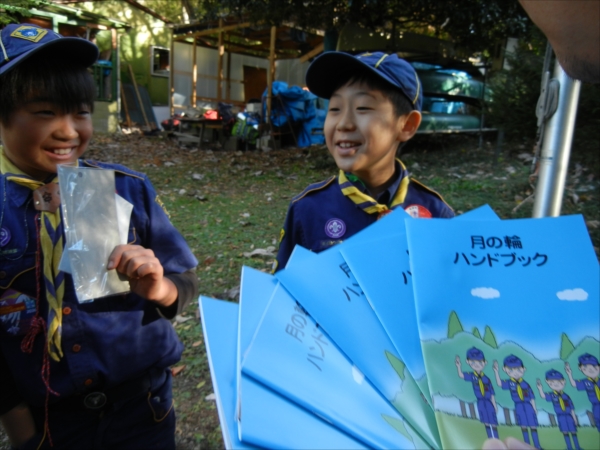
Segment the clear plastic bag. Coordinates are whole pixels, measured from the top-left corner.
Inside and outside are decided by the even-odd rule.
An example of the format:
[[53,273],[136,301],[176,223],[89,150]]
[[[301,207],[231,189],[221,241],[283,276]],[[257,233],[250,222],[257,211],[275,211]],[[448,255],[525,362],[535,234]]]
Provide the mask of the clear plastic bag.
[[[126,243],[130,209],[128,214],[117,207],[118,202],[115,192],[114,171],[61,165],[58,169],[61,203],[66,240],[61,268],[65,265],[72,275],[78,300],[81,304],[102,297],[127,292],[131,289],[128,280],[115,270],[107,270],[108,258],[117,245]],[[125,221],[125,234],[124,239],[122,235],[123,223]]]

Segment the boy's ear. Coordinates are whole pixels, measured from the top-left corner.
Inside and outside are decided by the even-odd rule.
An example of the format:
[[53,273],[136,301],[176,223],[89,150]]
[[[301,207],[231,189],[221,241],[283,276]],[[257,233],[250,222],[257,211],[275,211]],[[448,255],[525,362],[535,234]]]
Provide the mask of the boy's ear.
[[398,136],[398,140],[401,142],[405,142],[412,138],[417,131],[421,122],[422,117],[419,111],[414,110],[409,113],[401,117],[404,122],[401,130]]

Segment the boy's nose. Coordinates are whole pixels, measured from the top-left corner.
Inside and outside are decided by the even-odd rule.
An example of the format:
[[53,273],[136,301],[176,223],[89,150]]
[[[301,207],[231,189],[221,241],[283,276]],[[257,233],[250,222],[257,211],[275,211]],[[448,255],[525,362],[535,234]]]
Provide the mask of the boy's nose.
[[350,130],[355,128],[354,117],[350,108],[346,108],[342,113],[339,118],[337,125],[337,130]]
[[76,139],[79,134],[77,130],[75,121],[70,114],[66,114],[60,118],[56,128],[54,134],[57,139],[64,140],[69,140]]

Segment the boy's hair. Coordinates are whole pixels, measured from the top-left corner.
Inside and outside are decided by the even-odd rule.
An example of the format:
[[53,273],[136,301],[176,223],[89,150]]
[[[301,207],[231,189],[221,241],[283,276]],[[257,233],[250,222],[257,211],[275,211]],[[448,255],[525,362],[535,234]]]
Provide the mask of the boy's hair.
[[35,58],[29,58],[0,76],[0,122],[5,126],[9,124],[12,114],[28,101],[38,100],[51,102],[56,105],[62,113],[77,111],[84,105],[93,113],[94,100],[96,93],[95,83],[87,68],[78,63],[74,63],[68,60],[57,59],[53,56],[41,54]]
[[347,74],[338,79],[338,82],[335,86],[333,93],[347,84],[364,83],[371,89],[380,91],[387,98],[392,102],[394,108],[394,112],[397,118],[398,117],[408,114],[413,110],[413,106],[404,94],[400,90],[384,80],[380,77],[367,70],[363,70],[361,71]]

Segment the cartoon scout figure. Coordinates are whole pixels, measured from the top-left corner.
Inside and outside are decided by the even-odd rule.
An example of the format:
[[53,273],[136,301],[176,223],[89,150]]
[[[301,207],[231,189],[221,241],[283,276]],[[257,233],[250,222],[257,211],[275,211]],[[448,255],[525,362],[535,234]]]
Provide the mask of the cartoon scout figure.
[[461,363],[460,358],[457,354],[455,361],[459,377],[472,383],[473,391],[477,400],[477,405],[480,422],[484,424],[488,438],[498,438],[498,432],[497,407],[494,395],[495,393],[490,379],[483,372],[487,362],[482,351],[473,346],[466,354],[466,362],[473,370],[473,372],[463,372],[461,368]]
[[553,403],[554,410],[556,414],[559,429],[563,434],[568,450],[572,450],[571,440],[569,434],[572,436],[575,449],[580,450],[581,448],[579,444],[576,432],[577,420],[572,400],[567,394],[563,392],[566,383],[562,374],[556,370],[552,369],[546,372],[546,381],[552,392],[545,393],[541,382],[538,378],[537,383],[537,387],[541,398]]
[[514,355],[509,355],[504,360],[504,371],[510,378],[507,380],[501,380],[497,361],[494,361],[493,366],[495,374],[497,385],[505,390],[510,390],[511,397],[515,404],[515,414],[516,422],[521,428],[525,442],[530,444],[528,429],[531,428],[531,435],[535,448],[540,448],[539,440],[537,430],[538,424],[536,407],[534,394],[530,386],[522,377],[526,370],[521,359]]
[[600,433],[600,365],[598,359],[594,356],[586,352],[578,357],[580,371],[588,378],[578,380],[574,380],[570,366],[568,362],[565,363],[565,370],[569,378],[571,385],[578,390],[585,390],[592,405],[592,411],[596,428],[597,428]]

